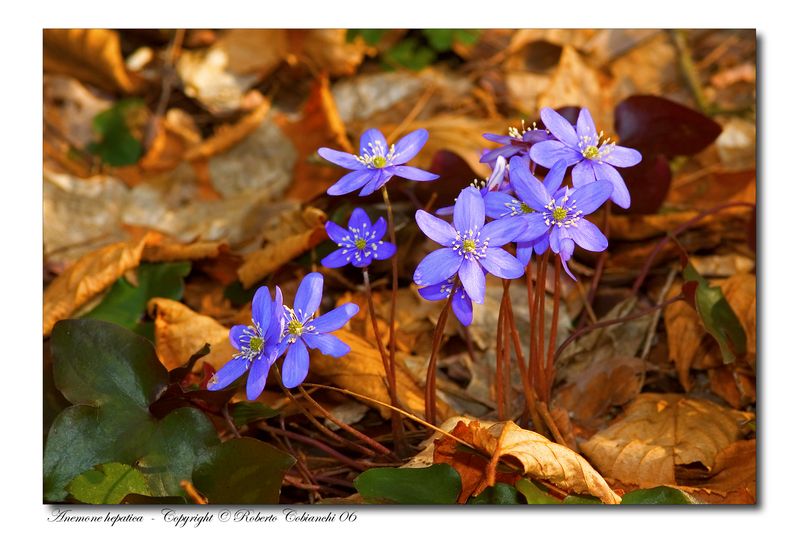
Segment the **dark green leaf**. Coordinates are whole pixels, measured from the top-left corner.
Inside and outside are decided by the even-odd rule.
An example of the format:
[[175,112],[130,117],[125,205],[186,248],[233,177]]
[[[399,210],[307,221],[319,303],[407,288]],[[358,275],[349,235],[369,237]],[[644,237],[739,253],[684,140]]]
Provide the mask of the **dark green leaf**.
[[422,32],[430,45],[436,52],[445,52],[451,50],[455,35],[455,30],[451,29],[424,29]]
[[106,322],[90,319],[73,319],[58,322],[53,329],[52,338],[53,372],[56,386],[67,399],[74,404],[83,404],[97,406],[112,403],[122,404],[126,410],[135,405],[144,410],[168,384],[168,373],[157,358],[153,345],[145,339],[122,327]]
[[230,413],[236,426],[242,426],[258,420],[268,419],[278,415],[279,411],[273,409],[259,402],[250,402],[243,401],[232,404]]
[[144,102],[138,99],[123,99],[114,104],[111,108],[96,115],[92,123],[93,128],[99,139],[99,142],[91,143],[88,147],[89,151],[98,156],[106,163],[112,166],[122,166],[134,164],[138,161],[142,153],[142,144],[131,134],[131,125],[136,115],[143,110]]
[[118,504],[129,494],[149,495],[147,482],[141,473],[128,465],[117,463],[106,463],[83,473],[70,482],[67,489],[74,498],[82,502],[92,504]]
[[599,499],[591,496],[567,495],[562,502],[563,504],[580,505],[601,505],[602,503]]
[[84,316],[114,323],[143,334],[144,330],[140,321],[146,311],[147,302],[152,298],[158,297],[179,300],[183,297],[184,284],[183,280],[189,273],[191,269],[191,262],[177,262],[175,263],[145,263],[140,265],[136,271],[137,285],[133,285],[126,279],[122,277],[117,280],[108,293],[98,305]]
[[352,42],[357,36],[361,36],[366,43],[372,45],[376,45],[380,41],[386,30],[384,29],[349,29],[347,33],[347,42]]
[[710,286],[705,278],[701,276],[689,262],[683,272],[684,279],[689,282],[696,282],[693,302],[705,328],[717,341],[721,349],[722,359],[725,364],[732,363],[737,355],[742,355],[746,353],[746,334],[741,324],[720,288]]
[[387,63],[392,66],[398,65],[416,71],[421,70],[432,63],[435,60],[436,54],[433,50],[422,44],[417,38],[409,38],[399,42],[385,53],[384,58]]
[[481,30],[473,29],[457,29],[454,36],[455,40],[465,45],[471,45],[477,42],[480,36]]
[[214,449],[206,461],[195,469],[193,479],[195,487],[205,495],[211,504],[276,504],[279,500],[280,490],[284,474],[296,462],[293,457],[264,442],[254,439],[246,437],[227,441]]
[[678,489],[664,486],[660,486],[655,488],[635,490],[624,495],[621,502],[623,504],[639,504],[662,505],[677,505],[698,504],[699,502],[688,494]]
[[516,487],[522,494],[525,498],[528,504],[560,504],[560,501],[552,496],[545,490],[540,487],[535,483],[525,478],[521,478],[516,484]]
[[376,468],[365,471],[353,480],[355,487],[365,500],[375,503],[423,504],[452,504],[456,503],[461,490],[461,482],[460,477],[456,470],[447,464],[436,464],[425,468]]
[[477,496],[469,498],[467,504],[478,505],[490,504],[495,505],[512,505],[519,504],[519,492],[513,486],[503,483],[497,483],[495,486],[486,488]]

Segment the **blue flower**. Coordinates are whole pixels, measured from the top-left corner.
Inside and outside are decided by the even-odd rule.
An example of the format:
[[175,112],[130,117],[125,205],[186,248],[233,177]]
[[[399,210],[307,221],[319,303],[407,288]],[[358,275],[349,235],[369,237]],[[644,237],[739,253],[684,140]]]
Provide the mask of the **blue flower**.
[[[462,285],[459,284],[455,291],[451,304],[454,313],[458,320],[465,326],[469,326],[473,318],[473,309],[472,300],[465,291]],[[436,301],[448,298],[452,292],[455,282],[455,275],[443,282],[429,286],[420,288],[418,293],[425,299],[431,301]]]
[[598,180],[606,180],[613,185],[611,200],[622,208],[628,208],[630,204],[630,196],[624,181],[615,167],[631,167],[641,162],[641,154],[636,150],[616,145],[607,138],[602,139],[604,132],[597,133],[591,114],[585,107],[579,113],[576,129],[566,119],[550,108],[544,108],[541,112],[542,120],[556,139],[544,141],[533,145],[530,151],[530,157],[537,163],[549,168],[559,161],[564,161],[567,166],[576,165],[572,172],[572,180],[574,187],[579,187]]
[[322,265],[329,268],[336,268],[341,267],[349,263],[356,267],[366,267],[375,259],[381,260],[390,258],[396,251],[395,244],[384,242],[382,239],[385,234],[387,226],[385,220],[380,216],[373,226],[365,210],[356,207],[351,215],[347,230],[329,220],[326,224],[325,228],[330,238],[339,245],[338,249],[321,260]]
[[452,225],[421,210],[416,211],[416,221],[422,231],[430,238],[444,247],[429,254],[418,265],[414,274],[414,281],[417,285],[426,286],[441,283],[457,273],[467,295],[476,303],[483,303],[486,283],[484,269],[494,275],[506,279],[519,278],[524,272],[524,266],[513,256],[501,248],[525,229],[525,224],[511,218],[505,218],[485,224],[485,206],[483,198],[475,188],[467,187],[461,191],[456,201]]
[[383,134],[378,129],[369,129],[360,137],[360,156],[321,147],[317,153],[323,158],[337,165],[352,171],[344,176],[335,184],[328,189],[327,193],[334,196],[346,194],[360,188],[359,196],[367,196],[387,183],[393,175],[416,181],[427,181],[438,179],[438,175],[413,167],[403,165],[416,156],[428,139],[428,132],[423,129],[416,130],[403,137],[394,145],[389,146]]
[[[506,185],[505,181],[507,165],[506,160],[503,156],[498,156],[495,160],[491,175],[484,181],[475,180],[470,186],[478,190],[483,198],[491,191],[500,190]],[[441,216],[446,216],[454,214],[454,205],[436,209],[435,214]]]
[[318,273],[310,273],[304,277],[299,286],[295,298],[293,308],[285,307],[282,320],[283,326],[281,339],[277,350],[279,354],[288,349],[282,367],[282,380],[285,387],[290,388],[300,385],[307,375],[309,368],[309,348],[320,350],[324,354],[339,358],[350,351],[350,347],[330,333],[343,327],[351,317],[358,313],[359,307],[352,303],[345,304],[317,318],[313,316],[319,307],[323,291],[323,276]]
[[526,127],[522,120],[522,131],[515,127],[509,127],[508,135],[500,135],[488,133],[482,135],[483,137],[493,142],[500,143],[502,146],[489,151],[481,157],[480,162],[485,163],[492,164],[501,156],[506,159],[510,159],[514,156],[521,155],[528,156],[531,148],[534,144],[554,138],[545,130],[536,129],[536,125],[534,122],[532,128]]
[[225,388],[249,370],[246,387],[247,399],[254,400],[263,392],[270,367],[279,356],[278,343],[282,329],[281,320],[283,312],[282,294],[279,288],[275,288],[275,299],[273,303],[268,287],[260,287],[253,298],[252,307],[252,323],[248,325],[237,325],[232,327],[229,334],[230,342],[237,351],[232,360],[225,364],[218,372],[214,374],[208,384],[207,389],[213,391]]

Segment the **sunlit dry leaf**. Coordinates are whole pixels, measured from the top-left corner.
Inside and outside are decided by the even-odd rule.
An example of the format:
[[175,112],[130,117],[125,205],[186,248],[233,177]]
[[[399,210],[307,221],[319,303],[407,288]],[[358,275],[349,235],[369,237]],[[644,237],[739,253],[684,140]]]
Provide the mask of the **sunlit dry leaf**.
[[[377,348],[351,332],[346,330],[339,330],[334,334],[341,340],[350,346],[351,350],[345,357],[337,358],[316,354],[311,357],[311,372],[328,380],[337,386],[385,403],[391,404],[386,385],[386,377],[381,357]],[[407,355],[397,351],[396,367],[397,371],[397,396],[401,407],[419,416],[424,416],[424,390],[412,377],[404,367],[403,360]],[[452,411],[440,398],[436,405],[439,418],[445,419],[453,415]],[[389,418],[391,410],[378,405],[382,417]]]
[[120,49],[119,37],[116,31],[104,29],[44,29],[44,71],[48,72],[68,75],[106,90],[128,93],[134,92],[138,87],[138,82],[127,70]]
[[751,497],[751,501],[741,503],[755,503],[756,491],[756,455],[757,449],[756,439],[737,441],[720,451],[716,457],[713,469],[706,481],[691,486],[706,489],[726,495],[730,493],[738,493],[738,497]]
[[196,313],[182,303],[173,300],[161,298],[154,298],[148,302],[148,313],[154,320],[156,353],[168,371],[181,366],[206,343],[211,345],[211,352],[201,360],[219,370],[235,352],[229,340],[229,328],[224,327],[212,318]]
[[186,157],[190,161],[202,158],[209,158],[224,152],[228,150],[258,129],[272,106],[265,98],[262,103],[238,121],[232,125],[224,124],[215,130],[213,135],[187,152]]
[[276,29],[244,29],[239,28],[226,31],[219,39],[215,45],[225,51],[228,59],[228,67],[231,72],[240,76],[254,75],[258,78],[262,78],[267,75],[283,62],[290,51],[287,33],[292,30]]
[[225,243],[201,241],[187,244],[172,242],[166,239],[158,239],[157,242],[148,243],[142,254],[142,261],[151,262],[192,261],[202,259],[213,258],[218,257]]
[[139,264],[144,247],[153,234],[147,234],[142,238],[129,242],[118,242],[99,249],[84,256],[55,279],[44,291],[43,314],[43,335],[48,336],[56,322],[69,317],[94,297],[109,287],[125,272]]
[[225,50],[217,46],[213,46],[209,48],[191,51],[185,49],[178,59],[176,66],[177,72],[182,82],[186,95],[196,99],[212,113],[219,114],[229,113],[239,108],[245,91],[254,79],[243,76],[238,76],[228,71],[228,56]]
[[751,272],[755,266],[755,261],[751,258],[742,255],[734,254],[729,254],[705,256],[691,256],[691,262],[698,273],[705,277],[728,277],[737,274],[746,274]]
[[282,215],[284,223],[280,225],[279,233],[266,237],[270,240],[265,247],[246,256],[244,262],[238,270],[239,278],[244,286],[248,288],[281,266],[320,243],[327,236],[323,226],[327,218],[324,212],[312,207],[307,207],[303,210]]
[[722,132],[715,142],[719,157],[727,170],[737,170],[754,169],[756,165],[756,146],[757,132],[755,123],[735,117],[724,124]]
[[626,408],[625,413],[608,428],[596,434],[580,448],[606,477],[613,478],[623,483],[634,484],[645,488],[665,484],[676,485],[675,466],[699,462],[712,470],[718,452],[741,437],[743,424],[752,418],[751,414],[725,408],[706,400],[690,399],[682,395],[645,393],[641,395]]
[[363,60],[369,47],[361,40],[346,42],[347,29],[314,29],[312,30],[294,30],[290,35],[291,48],[300,50],[301,58],[318,71],[327,72],[335,76],[347,76],[352,75]]
[[[610,64],[610,70],[615,81],[613,99],[617,102],[634,94],[668,94],[667,89],[674,84],[682,81],[676,52],[672,39],[666,30],[648,30],[649,32],[645,39],[615,59]],[[647,30],[631,30],[645,32]]]

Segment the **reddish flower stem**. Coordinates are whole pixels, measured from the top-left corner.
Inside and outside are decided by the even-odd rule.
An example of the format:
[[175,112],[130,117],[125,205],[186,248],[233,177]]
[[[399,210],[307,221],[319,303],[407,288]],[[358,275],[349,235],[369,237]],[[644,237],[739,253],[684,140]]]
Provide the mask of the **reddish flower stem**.
[[435,425],[437,416],[436,409],[436,383],[437,357],[443,336],[443,332],[447,322],[449,313],[449,309],[457,287],[457,282],[452,288],[448,298],[439,316],[434,333],[433,341],[430,358],[428,365],[425,388],[425,418],[431,425]]
[[548,248],[542,259],[541,266],[537,283],[538,306],[537,321],[538,333],[537,361],[536,370],[535,385],[539,398],[545,397],[545,377],[546,359],[544,350],[545,336],[545,328],[546,276],[550,251]]
[[561,271],[561,263],[558,256],[553,258],[555,270],[554,279],[553,304],[552,318],[546,363],[545,382],[545,393],[543,400],[546,405],[549,405],[551,395],[552,381],[554,377],[555,359],[555,351],[557,336],[560,301],[561,285],[560,279]]
[[495,393],[497,408],[497,415],[499,420],[505,419],[505,408],[504,403],[505,393],[503,363],[503,356],[502,352],[504,348],[503,342],[504,334],[504,316],[505,301],[504,296],[501,301],[497,323],[496,344],[495,384]]

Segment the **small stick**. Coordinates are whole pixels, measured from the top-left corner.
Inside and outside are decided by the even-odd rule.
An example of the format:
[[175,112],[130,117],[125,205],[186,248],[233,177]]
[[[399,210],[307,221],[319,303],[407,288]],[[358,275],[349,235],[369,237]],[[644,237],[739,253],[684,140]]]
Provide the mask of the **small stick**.
[[342,454],[331,447],[313,438],[290,431],[270,426],[264,422],[260,422],[259,427],[270,433],[287,437],[294,440],[310,445],[326,453],[341,462],[357,470],[363,471],[369,469],[359,462],[352,459]]

